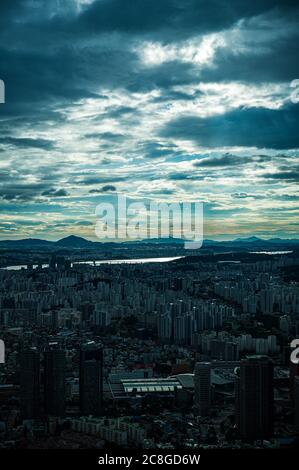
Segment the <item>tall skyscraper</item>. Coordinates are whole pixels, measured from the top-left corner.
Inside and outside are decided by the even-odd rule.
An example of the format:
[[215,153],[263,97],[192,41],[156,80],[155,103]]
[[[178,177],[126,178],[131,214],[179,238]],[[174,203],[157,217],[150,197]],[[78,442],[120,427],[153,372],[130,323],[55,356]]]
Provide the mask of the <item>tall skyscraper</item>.
[[266,356],[251,356],[241,362],[239,373],[239,383],[237,408],[236,412],[239,431],[242,438],[250,440],[268,438],[272,435],[273,429],[273,362]]
[[38,351],[35,347],[21,351],[20,359],[20,401],[21,415],[23,419],[34,419],[39,416],[40,396],[40,356]]
[[235,371],[235,381],[234,385],[235,393],[235,424],[237,429],[239,430],[240,428],[240,367],[236,367],[234,373]]
[[57,343],[50,343],[44,354],[45,363],[44,364],[44,384],[45,406],[45,413],[52,416],[63,416],[65,413],[65,351],[60,348]]
[[195,386],[194,395],[194,403],[200,416],[206,416],[209,414],[211,405],[211,363],[207,362],[199,362],[195,364],[194,379],[194,388]]
[[103,402],[103,350],[102,345],[92,341],[83,345],[80,352],[80,385],[79,383],[80,391],[80,409],[82,415],[97,415],[101,414]]

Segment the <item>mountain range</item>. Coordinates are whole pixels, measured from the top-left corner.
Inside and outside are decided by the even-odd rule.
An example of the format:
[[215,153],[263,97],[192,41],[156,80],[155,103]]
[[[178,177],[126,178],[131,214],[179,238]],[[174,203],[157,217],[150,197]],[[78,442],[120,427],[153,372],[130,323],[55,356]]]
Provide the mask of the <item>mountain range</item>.
[[[138,240],[123,242],[94,242],[78,236],[71,235],[56,241],[51,241],[32,238],[16,240],[0,240],[0,248],[5,249],[45,249],[49,248],[86,249],[94,249],[108,245],[113,246],[127,244],[160,244],[167,245],[178,244],[183,244],[184,240],[177,238],[165,238]],[[260,248],[265,248],[269,249],[275,247],[290,246],[299,247],[299,239],[286,239],[278,238],[264,239],[254,236],[244,238],[239,238],[229,241],[218,241],[207,239],[204,240],[203,244],[203,248],[209,248],[213,246],[234,247]]]

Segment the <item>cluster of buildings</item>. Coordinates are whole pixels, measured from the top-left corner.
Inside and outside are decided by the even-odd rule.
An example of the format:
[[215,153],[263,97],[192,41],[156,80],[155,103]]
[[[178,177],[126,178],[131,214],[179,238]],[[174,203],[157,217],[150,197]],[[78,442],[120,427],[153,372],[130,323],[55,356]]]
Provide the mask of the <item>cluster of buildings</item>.
[[299,366],[290,362],[290,341],[298,335],[299,317],[299,285],[294,281],[285,282],[282,268],[295,260],[274,256],[272,261],[222,263],[215,261],[202,262],[197,258],[168,263],[96,265],[73,264],[62,257],[51,259],[48,266],[31,266],[18,270],[0,270],[0,335],[6,346],[5,363],[0,365],[0,447],[65,445],[61,442],[81,444],[76,435],[95,446],[115,445],[119,447],[172,448],[182,445],[189,448],[208,447],[281,446],[294,444],[299,433]]

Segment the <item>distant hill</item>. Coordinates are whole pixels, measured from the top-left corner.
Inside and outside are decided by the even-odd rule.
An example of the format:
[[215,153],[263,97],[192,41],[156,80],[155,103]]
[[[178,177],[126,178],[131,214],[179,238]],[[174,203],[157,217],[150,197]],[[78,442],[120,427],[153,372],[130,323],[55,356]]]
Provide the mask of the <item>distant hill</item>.
[[37,248],[41,247],[42,248],[49,247],[53,245],[53,242],[45,240],[40,239],[28,238],[29,239],[11,240],[6,240],[0,241],[0,247],[14,248]]
[[72,235],[67,237],[66,237],[56,242],[54,242],[56,246],[62,247],[75,248],[84,248],[89,247],[93,245],[93,242],[77,236]]
[[254,236],[250,237],[244,238],[238,238],[231,242],[232,244],[247,245],[259,247],[268,247],[279,246],[279,248],[282,246],[298,245],[299,247],[299,239],[284,239],[278,238],[264,239]]
[[248,243],[249,241],[249,243],[258,242],[263,242],[267,241],[255,236],[250,236],[252,237],[242,238],[238,238],[232,241],[237,242],[244,242]]

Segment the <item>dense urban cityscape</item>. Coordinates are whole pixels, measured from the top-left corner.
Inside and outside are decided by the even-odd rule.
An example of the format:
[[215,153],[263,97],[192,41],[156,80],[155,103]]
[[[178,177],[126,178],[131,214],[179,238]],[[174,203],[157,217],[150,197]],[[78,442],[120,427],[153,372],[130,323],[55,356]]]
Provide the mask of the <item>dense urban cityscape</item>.
[[38,468],[110,466],[131,469],[146,465],[187,465],[237,468],[252,464],[267,468],[271,457],[282,469],[299,449],[299,93],[299,0],[0,0],[0,454],[2,466]]
[[0,269],[0,336],[5,344],[5,363],[0,365],[0,448],[135,448],[139,449],[282,448],[295,446],[298,440],[299,422],[299,365],[291,361],[291,341],[299,336],[298,250],[270,252],[241,252],[215,253],[210,249],[195,254],[146,261],[146,246],[142,260],[108,262],[73,262],[78,256],[78,250],[68,250],[68,256],[50,252],[48,265],[34,264],[37,255],[32,252],[32,264]]

